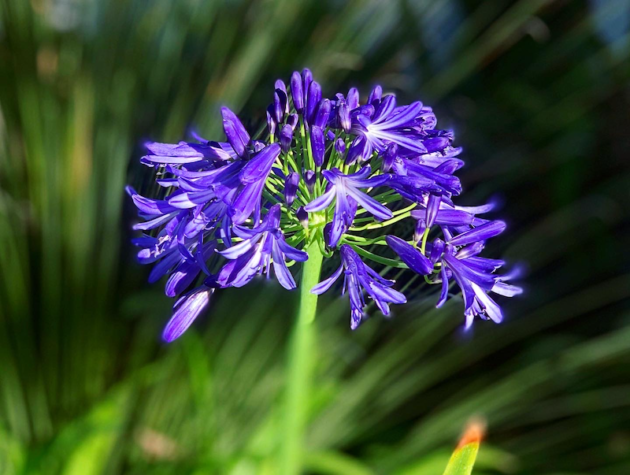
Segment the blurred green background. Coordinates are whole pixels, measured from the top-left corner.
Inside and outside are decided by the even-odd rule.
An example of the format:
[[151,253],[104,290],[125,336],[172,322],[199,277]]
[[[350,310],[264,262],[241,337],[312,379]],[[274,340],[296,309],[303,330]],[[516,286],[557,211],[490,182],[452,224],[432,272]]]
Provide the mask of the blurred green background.
[[330,296],[320,303],[317,379],[310,397],[307,474],[440,475],[464,423],[475,414],[488,420],[488,433],[474,474],[623,475],[630,474],[630,166],[630,0],[352,0],[230,0],[0,0],[0,474],[274,474],[281,436],[279,404],[283,383],[284,348],[297,297],[265,282],[215,295],[212,308],[184,337],[166,348],[158,339],[172,306],[159,287],[145,284],[147,269],[136,265],[129,242],[134,211],[122,190],[126,182],[146,191],[153,176],[137,163],[144,140],[175,141],[186,137],[192,126],[206,137],[221,137],[219,106],[228,104],[257,126],[271,97],[273,80],[308,65],[329,94],[356,84],[365,95],[376,82],[407,100],[420,99],[436,108],[441,127],[453,127],[465,152],[463,205],[499,196],[510,229],[488,251],[527,264],[526,294],[506,303],[507,321],[500,326],[478,323],[470,334],[462,334],[462,304],[456,298],[438,312],[434,295],[422,295],[387,322],[377,315],[355,332],[349,332],[347,302]]

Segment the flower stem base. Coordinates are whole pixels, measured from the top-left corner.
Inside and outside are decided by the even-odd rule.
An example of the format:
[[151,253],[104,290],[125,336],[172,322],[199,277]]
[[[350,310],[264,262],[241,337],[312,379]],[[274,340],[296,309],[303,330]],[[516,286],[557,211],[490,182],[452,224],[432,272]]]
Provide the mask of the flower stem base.
[[316,313],[317,301],[318,297],[309,291],[319,282],[323,257],[317,240],[313,240],[307,250],[309,258],[304,264],[300,287],[300,298],[299,309],[291,337],[288,357],[287,374],[287,384],[286,388],[280,465],[281,469],[280,473],[284,475],[296,475],[300,473],[303,457],[304,435],[307,423],[309,407],[309,397],[315,351],[316,327],[314,322]]

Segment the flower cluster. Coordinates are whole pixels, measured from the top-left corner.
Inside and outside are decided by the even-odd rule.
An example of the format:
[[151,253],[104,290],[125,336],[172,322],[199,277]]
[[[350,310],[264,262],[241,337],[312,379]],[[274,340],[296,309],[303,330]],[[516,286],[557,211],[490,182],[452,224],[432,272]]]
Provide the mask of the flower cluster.
[[[357,88],[327,99],[308,69],[292,75],[289,85],[276,80],[272,103],[267,110],[267,127],[260,137],[252,137],[235,114],[225,106],[221,110],[226,142],[214,142],[195,136],[195,141],[175,144],[147,143],[142,163],[157,170],[157,184],[165,190],[161,199],[148,199],[129,187],[128,191],[144,221],[133,227],[146,233],[134,241],[141,264],[154,264],[149,279],[152,283],[167,275],[166,296],[179,297],[163,336],[167,342],[179,337],[208,304],[215,289],[244,286],[258,275],[273,273],[282,287],[293,290],[297,283],[289,268],[310,258],[305,250],[315,244],[326,259],[340,257],[340,265],[335,272],[310,291],[317,294],[325,292],[344,274],[343,292],[349,295],[353,330],[364,318],[371,302],[387,317],[390,304],[406,303],[404,292],[423,282],[441,287],[438,308],[446,301],[453,283],[462,290],[467,328],[476,317],[501,322],[502,311],[488,293],[512,296],[520,293],[520,288],[506,283],[512,275],[495,274],[504,261],[480,257],[485,241],[505,230],[505,223],[482,218],[493,206],[460,207],[452,201],[463,189],[454,173],[464,165],[452,131],[437,129],[434,111],[420,102],[398,106],[395,94],[386,94],[377,86],[362,105]],[[401,289],[394,290],[395,281],[383,277],[394,272],[396,278],[408,270],[412,275]]]

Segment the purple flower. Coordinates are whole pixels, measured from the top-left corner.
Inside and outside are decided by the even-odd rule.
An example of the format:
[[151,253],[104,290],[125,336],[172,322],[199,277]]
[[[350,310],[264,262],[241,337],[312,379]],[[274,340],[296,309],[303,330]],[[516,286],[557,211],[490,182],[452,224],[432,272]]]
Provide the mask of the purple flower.
[[490,319],[497,323],[503,322],[503,311],[487,293],[490,292],[509,297],[522,293],[522,288],[505,283],[516,275],[494,275],[493,272],[503,265],[504,261],[479,257],[476,254],[484,247],[456,250],[454,246],[447,244],[442,255],[442,268],[440,275],[442,282],[442,291],[437,306],[441,306],[446,300],[448,296],[448,281],[452,276],[463,293],[467,330],[472,324],[475,316],[485,319]]
[[416,153],[425,153],[427,150],[418,134],[411,128],[416,118],[422,110],[422,103],[416,102],[410,105],[397,109],[395,97],[390,95],[385,97],[376,109],[372,118],[364,114],[355,114],[353,120],[352,131],[365,138],[366,146],[379,152],[385,151],[390,143],[395,143],[400,147]]
[[296,284],[285,262],[286,258],[302,263],[308,259],[308,253],[296,249],[287,244],[279,227],[280,219],[280,205],[275,205],[269,211],[262,223],[251,229],[240,226],[234,226],[233,230],[235,235],[244,240],[219,253],[231,261],[223,267],[216,281],[223,287],[241,287],[245,285],[264,270],[268,273],[272,266],[279,283],[286,289],[294,289]]
[[[278,78],[266,111],[267,130],[252,139],[240,120],[227,106],[221,109],[226,142],[210,141],[192,132],[194,141],[169,144],[148,141],[141,163],[154,169],[158,191],[152,196],[142,196],[130,187],[126,188],[142,220],[133,227],[144,234],[133,239],[139,263],[152,265],[148,281],[165,280],[165,294],[176,299],[173,316],[163,335],[168,342],[179,336],[209,303],[211,293],[222,287],[241,287],[260,274],[274,272],[279,283],[288,290],[297,287],[287,261],[306,262],[308,255],[304,250],[316,243],[326,258],[341,254],[341,267],[313,290],[318,294],[326,290],[343,272],[352,310],[352,329],[364,318],[366,293],[387,316],[390,303],[405,303],[405,295],[393,289],[394,282],[383,277],[392,268],[407,269],[425,277],[417,281],[443,285],[438,306],[446,300],[452,280],[462,290],[468,327],[475,315],[500,322],[503,313],[487,293],[513,296],[521,290],[505,282],[515,275],[499,276],[493,272],[504,262],[479,256],[486,241],[503,231],[505,223],[478,217],[492,210],[492,205],[461,207],[453,201],[463,190],[456,173],[463,165],[453,131],[439,129],[434,111],[420,102],[401,106],[377,84],[362,105],[358,89],[326,97],[309,69],[293,73],[288,84]],[[395,252],[395,259],[381,254],[390,253],[384,242]],[[359,257],[372,261],[377,268],[368,267]]]
[[345,279],[342,293],[348,292],[351,306],[351,329],[356,330],[364,316],[365,300],[363,291],[371,298],[385,317],[390,315],[389,303],[401,304],[406,302],[406,297],[401,293],[391,288],[395,282],[383,278],[371,268],[365,265],[356,252],[349,245],[343,244],[340,249],[342,264],[330,277],[322,281],[311,290],[312,293],[319,295],[327,291],[334,284],[345,269]]
[[521,293],[521,288],[504,283],[512,277],[492,274],[503,265],[503,261],[478,257],[483,247],[483,242],[501,233],[505,228],[505,223],[501,221],[491,221],[453,237],[446,243],[437,238],[432,245],[431,259],[422,254],[417,248],[394,236],[386,236],[387,243],[414,272],[423,275],[429,275],[433,270],[434,264],[440,264],[439,278],[442,284],[441,294],[436,307],[441,307],[448,298],[449,280],[453,277],[462,291],[464,299],[466,322],[466,328],[470,327],[475,315],[485,319],[491,319],[499,324],[504,318],[501,309],[486,293],[491,292],[510,297]]
[[305,206],[305,210],[309,212],[316,212],[325,210],[336,199],[335,211],[328,242],[329,246],[333,247],[337,246],[342,234],[348,230],[355,216],[357,203],[379,220],[385,220],[392,217],[392,212],[386,207],[367,194],[360,191],[359,188],[368,188],[380,186],[388,180],[387,176],[376,176],[368,179],[372,169],[368,166],[359,172],[349,175],[345,175],[337,169],[322,171],[323,175],[330,184],[328,191]]

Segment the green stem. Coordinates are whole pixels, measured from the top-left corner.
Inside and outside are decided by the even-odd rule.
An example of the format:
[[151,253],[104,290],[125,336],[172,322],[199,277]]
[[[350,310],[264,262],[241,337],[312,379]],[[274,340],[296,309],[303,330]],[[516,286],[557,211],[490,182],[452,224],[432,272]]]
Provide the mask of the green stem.
[[310,397],[311,376],[315,359],[315,349],[316,327],[314,322],[317,304],[317,296],[309,291],[319,282],[323,257],[317,239],[313,239],[307,250],[309,257],[304,264],[300,287],[300,299],[299,310],[296,318],[290,343],[283,425],[281,454],[281,474],[286,475],[296,475],[300,473],[303,459],[304,435],[307,423]]

